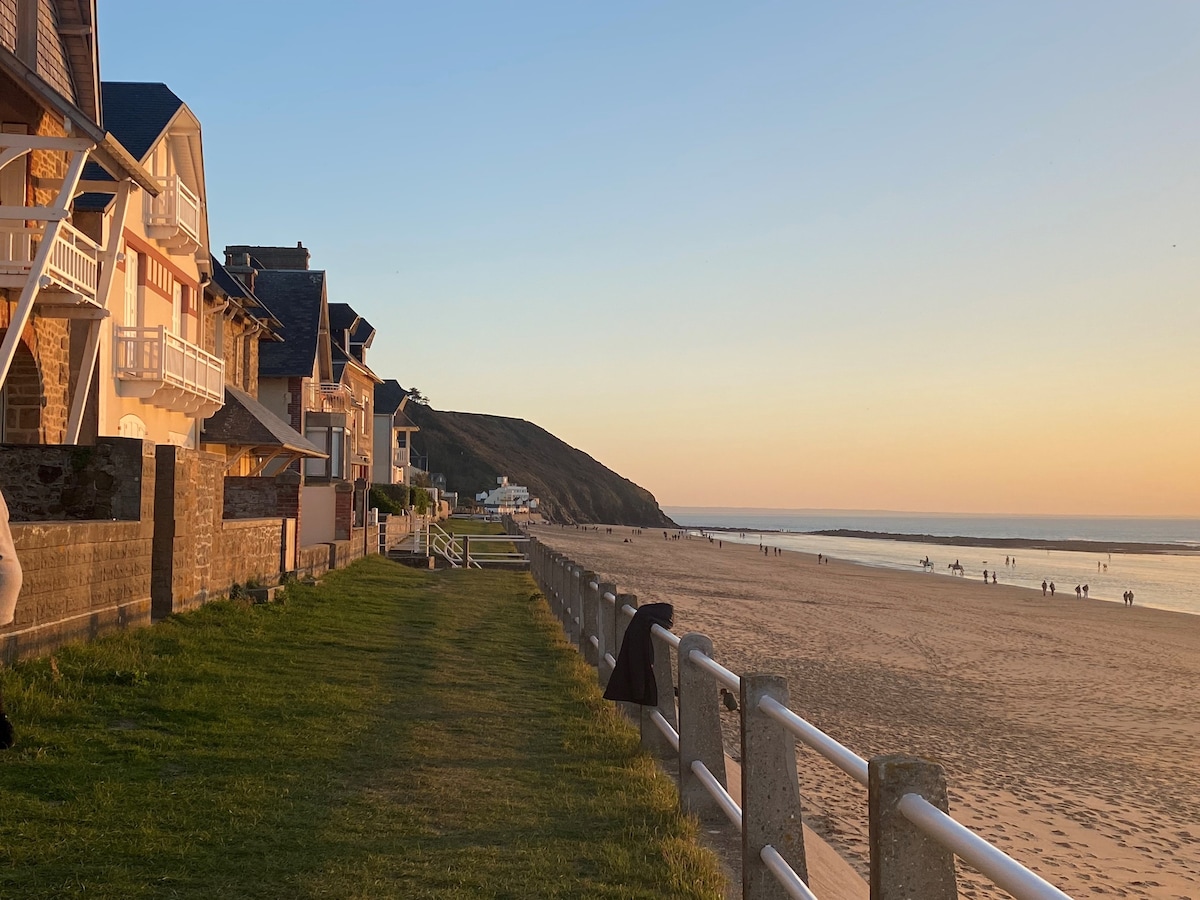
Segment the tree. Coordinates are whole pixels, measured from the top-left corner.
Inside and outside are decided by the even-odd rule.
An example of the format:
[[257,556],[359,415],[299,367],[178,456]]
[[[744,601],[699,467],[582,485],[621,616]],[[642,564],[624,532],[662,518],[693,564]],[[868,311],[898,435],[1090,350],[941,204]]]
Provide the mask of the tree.
[[430,402],[428,398],[424,396],[418,388],[412,387],[408,392],[408,396],[413,403],[424,406],[428,406]]

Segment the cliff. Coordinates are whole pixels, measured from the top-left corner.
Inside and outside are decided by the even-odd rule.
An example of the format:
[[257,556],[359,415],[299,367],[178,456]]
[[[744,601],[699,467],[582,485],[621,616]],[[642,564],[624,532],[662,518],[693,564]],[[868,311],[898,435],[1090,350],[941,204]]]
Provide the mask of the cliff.
[[524,420],[481,414],[437,411],[428,406],[409,403],[405,411],[421,430],[413,437],[414,451],[428,458],[428,470],[446,475],[448,489],[468,498],[495,487],[497,476],[508,475],[510,483],[524,485],[541,501],[540,513],[553,521],[563,523],[601,523],[648,527],[675,527],[650,492],[615,473],[585,453],[570,446],[538,426]]

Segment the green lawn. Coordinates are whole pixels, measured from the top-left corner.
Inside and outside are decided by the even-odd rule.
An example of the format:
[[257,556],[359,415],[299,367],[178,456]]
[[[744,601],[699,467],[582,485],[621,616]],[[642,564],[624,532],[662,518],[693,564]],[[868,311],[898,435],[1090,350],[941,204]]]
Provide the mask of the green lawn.
[[109,638],[2,672],[3,690],[19,735],[16,747],[0,755],[0,898],[125,898],[720,897],[722,883],[714,857],[696,846],[695,826],[677,815],[674,788],[637,749],[635,733],[598,695],[594,676],[565,643],[528,575],[504,572],[416,571],[371,557],[313,587],[291,586],[286,603],[262,607],[221,602],[135,633]]

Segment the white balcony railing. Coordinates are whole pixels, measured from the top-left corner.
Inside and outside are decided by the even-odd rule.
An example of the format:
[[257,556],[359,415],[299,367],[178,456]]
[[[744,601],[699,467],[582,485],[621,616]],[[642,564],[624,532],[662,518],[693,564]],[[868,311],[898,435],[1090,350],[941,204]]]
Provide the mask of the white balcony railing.
[[342,413],[354,408],[354,398],[347,387],[338,383],[323,383],[310,381],[308,411],[332,413]]
[[162,190],[158,197],[146,197],[146,223],[152,237],[180,246],[200,243],[202,207],[200,199],[183,181],[178,175],[157,178]]
[[135,328],[115,326],[114,330],[116,355],[116,372],[121,384],[121,395],[142,398],[156,406],[202,417],[210,415],[223,405],[224,387],[224,361],[171,333],[163,326]]
[[392,465],[398,468],[402,468],[410,464],[410,460],[409,449],[394,447]]
[[[63,222],[51,250],[44,274],[43,288],[64,290],[92,302],[96,302],[99,246],[69,223]],[[45,225],[29,227],[22,222],[0,221],[0,287],[23,287],[32,270],[32,263],[45,231]]]

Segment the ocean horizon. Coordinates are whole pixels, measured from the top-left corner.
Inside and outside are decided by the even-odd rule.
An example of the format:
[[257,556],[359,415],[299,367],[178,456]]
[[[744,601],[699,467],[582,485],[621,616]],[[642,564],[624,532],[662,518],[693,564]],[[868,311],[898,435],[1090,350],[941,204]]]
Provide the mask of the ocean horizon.
[[[1088,585],[1090,598],[1121,603],[1123,594],[1132,589],[1137,605],[1200,615],[1200,552],[1200,518],[1119,516],[1023,516],[851,510],[800,510],[704,507],[663,507],[664,512],[682,527],[696,532],[706,528],[725,529],[717,538],[735,543],[756,544],[835,558],[863,565],[924,572],[918,561],[927,558],[934,564],[929,577],[951,577],[949,565],[957,561],[965,568],[964,578],[981,579],[985,569],[1002,583],[1040,590],[1043,580],[1070,595],[1077,585]],[[971,543],[971,538],[1043,541],[1096,541],[1116,546],[1122,544],[1177,544],[1181,553],[1128,553],[1088,550],[1000,548]],[[951,544],[890,540],[885,536],[901,534],[963,539]],[[812,534],[837,529],[877,533],[881,537],[869,538]]]
[[910,534],[943,537],[963,537],[1065,541],[1080,540],[1120,543],[1178,544],[1185,549],[1200,549],[1200,518],[1188,517],[1019,515],[1005,514],[935,513],[882,510],[786,509],[747,507],[707,507],[663,506],[663,511],[681,526],[744,529],[763,531],[807,533],[840,529],[888,534]]

